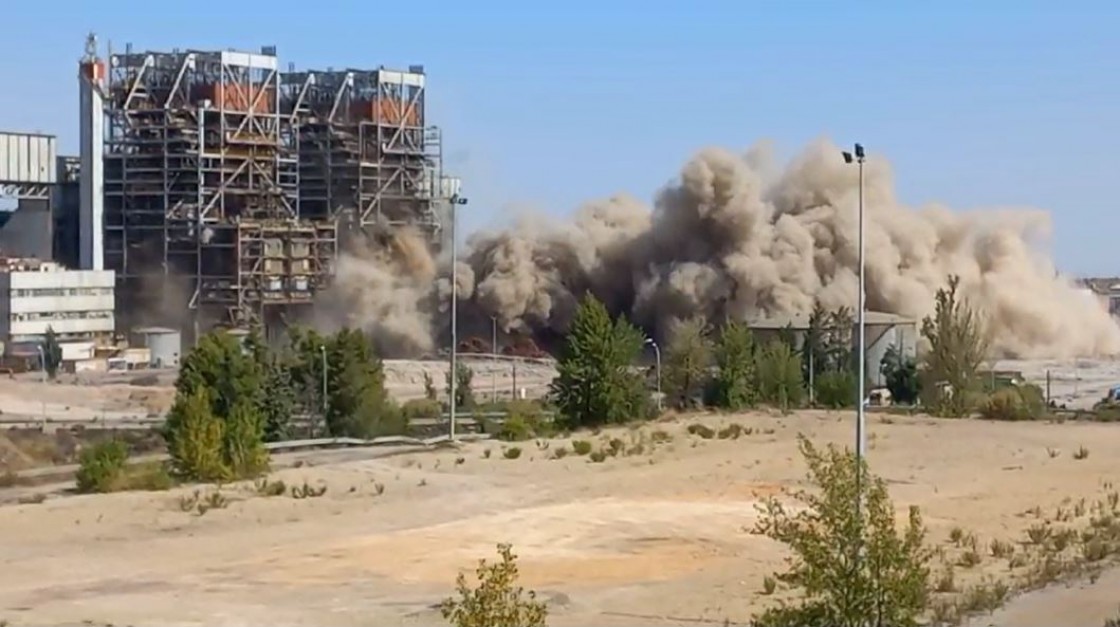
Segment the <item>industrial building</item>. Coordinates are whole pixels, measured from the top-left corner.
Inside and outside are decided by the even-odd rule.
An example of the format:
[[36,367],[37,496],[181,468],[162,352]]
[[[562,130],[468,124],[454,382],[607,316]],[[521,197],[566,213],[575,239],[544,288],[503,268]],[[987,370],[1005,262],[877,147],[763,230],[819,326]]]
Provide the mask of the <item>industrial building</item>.
[[82,340],[109,343],[115,330],[114,299],[114,276],[112,271],[92,271],[68,270],[53,262],[33,259],[0,259],[0,340],[6,347],[23,343],[40,343],[51,328],[61,342]]
[[[918,329],[916,320],[884,312],[866,311],[864,322],[866,347],[865,370],[870,381],[877,385],[884,385],[881,369],[881,363],[887,351],[893,347],[905,357],[917,358]],[[763,344],[776,338],[784,331],[790,333],[799,346],[803,341],[809,329],[809,315],[792,315],[780,317],[761,318],[748,322],[757,343]],[[855,343],[858,333],[858,323],[855,323],[852,336]]]
[[426,233],[435,247],[442,241],[442,220],[458,192],[458,180],[443,175],[440,131],[426,119],[426,76],[421,65],[398,71],[385,68],[282,72],[275,48],[266,47],[257,52],[184,50],[100,52],[92,34],[79,65],[79,156],[58,156],[52,135],[0,134],[0,193],[16,197],[19,207],[0,228],[0,255],[52,259],[65,266],[115,276],[117,334],[149,326],[180,328],[187,340],[214,326],[241,328],[260,323],[268,333],[302,317],[332,277],[335,257],[348,238],[408,226]]

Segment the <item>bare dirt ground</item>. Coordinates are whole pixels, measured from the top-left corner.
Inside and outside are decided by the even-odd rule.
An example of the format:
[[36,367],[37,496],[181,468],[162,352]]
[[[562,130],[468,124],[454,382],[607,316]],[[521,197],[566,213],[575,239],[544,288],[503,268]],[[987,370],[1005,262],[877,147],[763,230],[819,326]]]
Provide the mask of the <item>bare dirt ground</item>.
[[[43,625],[91,621],[138,625],[198,624],[385,625],[439,624],[433,605],[452,592],[456,572],[494,555],[496,542],[511,542],[521,558],[522,581],[552,600],[552,625],[692,624],[695,619],[742,622],[775,598],[762,593],[762,577],[782,565],[783,547],[751,533],[759,499],[799,485],[805,472],[796,448],[796,433],[844,444],[852,438],[852,413],[803,412],[785,417],[761,413],[729,417],[698,417],[587,436],[600,447],[604,438],[618,437],[628,449],[641,442],[644,451],[592,464],[586,457],[552,458],[567,440],[523,443],[519,459],[505,459],[503,444],[482,442],[447,450],[279,471],[275,476],[289,482],[330,486],[322,498],[261,497],[249,486],[225,486],[230,505],[200,515],[183,511],[179,502],[191,487],[170,492],[51,498],[42,504],[0,506],[0,620]],[[1099,498],[1105,481],[1119,482],[1120,425],[1017,423],[871,417],[872,467],[889,481],[900,512],[913,503],[922,506],[933,542],[943,546],[953,526],[975,533],[984,547],[992,539],[1017,540],[1034,520],[1023,513],[1030,508],[1053,509],[1071,500]],[[1033,594],[974,624],[1036,625],[1053,624],[1098,626],[1116,611],[1115,576],[1107,572],[1096,584],[1062,598],[1060,589],[1038,593],[1062,604],[1046,614],[1030,610]],[[704,439],[686,434],[687,425],[700,419],[713,426],[738,422],[753,432],[736,440]],[[988,575],[1007,576],[1007,562],[986,555],[980,566],[956,572],[960,586]],[[672,440],[652,447],[655,430],[667,431]],[[1092,452],[1078,461],[1070,453],[1083,445]],[[1047,448],[1065,452],[1052,458]]]

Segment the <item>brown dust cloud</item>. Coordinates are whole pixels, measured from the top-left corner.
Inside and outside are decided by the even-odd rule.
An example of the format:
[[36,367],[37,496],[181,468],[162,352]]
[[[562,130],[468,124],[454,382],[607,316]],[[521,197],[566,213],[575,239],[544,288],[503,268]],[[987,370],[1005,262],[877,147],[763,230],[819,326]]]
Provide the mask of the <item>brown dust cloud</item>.
[[[589,292],[660,340],[676,320],[701,314],[713,322],[809,312],[818,300],[827,308],[855,305],[857,288],[857,218],[858,178],[854,166],[844,164],[838,147],[823,139],[810,145],[787,165],[777,165],[763,144],[741,155],[721,148],[700,149],[656,196],[652,206],[626,194],[588,202],[566,221],[533,217],[503,231],[473,233],[459,256],[460,334],[489,338],[493,317],[502,331],[551,338],[565,330],[581,297]],[[865,166],[867,308],[919,319],[933,311],[935,295],[950,274],[960,275],[965,296],[986,318],[993,332],[993,347],[1000,357],[1051,358],[1106,356],[1120,353],[1120,327],[1094,299],[1060,274],[1036,245],[1049,235],[1049,214],[1035,210],[956,212],[938,204],[909,208],[896,199],[889,163],[871,154]],[[385,356],[414,357],[437,352],[447,341],[450,259],[433,256],[418,234],[402,231],[391,237],[390,245],[351,250],[339,259],[335,283],[317,305],[321,324],[359,327],[371,333]]]

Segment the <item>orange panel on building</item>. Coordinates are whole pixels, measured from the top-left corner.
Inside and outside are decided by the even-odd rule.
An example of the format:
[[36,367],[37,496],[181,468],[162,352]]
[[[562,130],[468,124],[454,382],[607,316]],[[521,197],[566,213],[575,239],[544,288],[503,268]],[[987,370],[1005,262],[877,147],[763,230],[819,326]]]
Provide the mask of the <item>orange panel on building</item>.
[[[236,83],[224,85],[216,83],[197,86],[194,92],[196,101],[206,99],[210,100],[214,108],[223,108],[229,110],[245,112],[249,110],[250,103],[256,100],[253,108],[255,113],[274,113],[276,96],[275,89],[258,85],[254,86],[246,86]],[[264,93],[258,100],[258,95],[263,89]]]
[[382,98],[375,100],[358,100],[352,106],[352,115],[359,119],[389,124],[400,124],[404,120],[406,126],[421,126],[419,105],[408,106],[395,99]]

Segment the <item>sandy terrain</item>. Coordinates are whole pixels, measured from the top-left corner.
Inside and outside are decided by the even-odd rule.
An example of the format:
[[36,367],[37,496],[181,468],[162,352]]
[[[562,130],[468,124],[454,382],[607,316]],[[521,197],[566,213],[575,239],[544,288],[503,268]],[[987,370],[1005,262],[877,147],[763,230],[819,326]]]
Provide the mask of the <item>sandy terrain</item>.
[[[520,459],[506,460],[498,443],[474,443],[465,448],[280,471],[275,475],[290,483],[325,483],[330,489],[321,499],[263,498],[249,488],[225,487],[232,504],[201,516],[181,511],[179,500],[189,489],[166,493],[53,498],[41,504],[0,507],[0,617],[17,623],[56,624],[86,620],[138,625],[176,624],[401,625],[440,623],[431,606],[451,592],[456,572],[494,554],[496,542],[509,541],[522,558],[522,580],[553,600],[553,625],[687,624],[695,619],[744,621],[773,598],[761,593],[763,575],[782,565],[782,547],[746,531],[756,519],[757,500],[799,483],[804,473],[794,438],[801,431],[820,441],[850,441],[851,414],[806,412],[785,418],[766,414],[705,418],[712,426],[735,420],[755,431],[737,440],[705,440],[685,434],[686,421],[604,433],[649,448],[653,430],[664,429],[673,438],[653,450],[596,464],[580,457],[549,459],[565,442],[524,443]],[[1119,482],[1120,424],[1022,424],[874,417],[871,423],[873,468],[890,481],[898,508],[922,505],[933,542],[943,545],[954,525],[975,533],[984,546],[993,538],[1016,540],[1033,521],[1023,513],[1036,505],[1049,511],[1070,500],[1101,498],[1103,481]],[[1096,626],[1115,612],[1118,599],[1101,592],[1100,584],[1117,580],[1108,573],[1092,589],[1063,604],[1062,624]],[[1006,575],[1007,563],[987,556],[980,566],[956,574],[962,586],[984,574]],[[1025,597],[1004,611],[1039,618],[1020,604],[1037,597]],[[1083,444],[1092,450],[1088,459],[1076,460],[1069,454]],[[1065,452],[1052,458],[1046,448]]]

